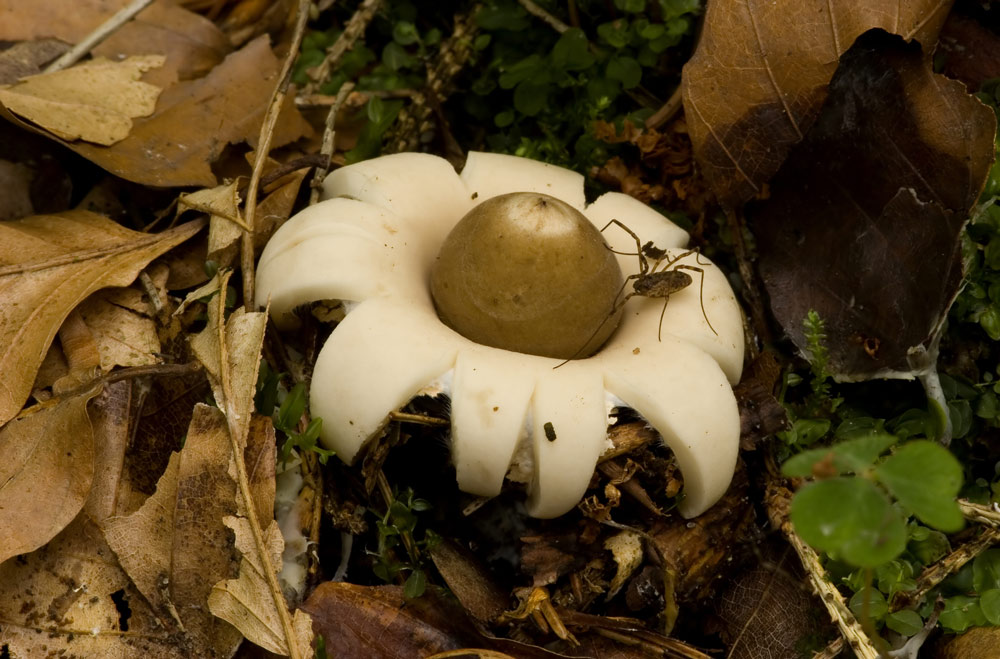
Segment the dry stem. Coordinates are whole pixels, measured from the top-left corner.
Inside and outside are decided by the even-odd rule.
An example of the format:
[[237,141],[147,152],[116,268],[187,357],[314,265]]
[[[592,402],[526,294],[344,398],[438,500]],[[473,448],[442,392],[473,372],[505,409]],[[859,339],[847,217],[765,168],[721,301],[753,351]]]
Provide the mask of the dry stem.
[[[230,401],[234,400],[228,369],[228,355],[226,335],[225,308],[225,295],[219,295],[215,298],[218,316],[218,333],[221,387],[224,399],[222,407],[225,411],[228,431],[231,441],[240,495],[244,502],[246,518],[251,529],[258,558],[268,584],[269,590],[279,617],[289,652],[290,659],[303,659],[300,653],[285,599],[276,573],[271,567],[270,556],[252,498],[244,457],[244,447],[247,439],[239,428],[238,421],[229,406]],[[220,287],[223,291],[228,283],[229,272],[224,277]]]
[[290,83],[293,64],[298,54],[309,15],[310,0],[298,0],[297,17],[291,43],[283,64],[282,70],[263,121],[255,153],[255,160],[247,193],[245,213],[245,222],[248,228],[242,233],[241,248],[241,266],[243,282],[244,305],[247,311],[252,311],[254,307],[254,233],[257,195],[264,166],[268,156],[277,120]]
[[345,81],[340,88],[328,112],[326,119],[321,150],[321,154],[328,157],[325,165],[317,167],[314,171],[311,185],[309,205],[314,204],[318,201],[322,182],[329,170],[329,165],[335,149],[335,128],[336,116],[340,108],[354,87],[354,83],[350,81]]

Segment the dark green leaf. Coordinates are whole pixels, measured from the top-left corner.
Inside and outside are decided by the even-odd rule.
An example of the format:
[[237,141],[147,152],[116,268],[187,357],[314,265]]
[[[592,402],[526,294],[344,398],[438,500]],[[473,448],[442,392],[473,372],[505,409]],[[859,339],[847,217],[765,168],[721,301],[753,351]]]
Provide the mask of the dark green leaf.
[[830,447],[806,451],[786,461],[782,466],[782,473],[787,476],[796,477],[807,477],[812,475],[813,465],[832,456],[832,465],[838,474],[863,472],[873,464],[878,457],[897,440],[893,435],[882,433],[841,442]]
[[620,81],[625,89],[629,89],[639,85],[642,75],[642,69],[638,62],[633,58],[625,56],[616,56],[609,59],[606,71],[608,78]]
[[423,570],[415,569],[406,580],[404,584],[404,596],[409,599],[419,598],[424,593],[426,586],[426,575]]
[[516,114],[511,110],[505,110],[495,115],[494,120],[495,125],[499,128],[503,128],[508,126],[513,123]]
[[923,627],[923,620],[918,613],[912,610],[902,610],[889,614],[886,618],[885,623],[888,628],[904,636],[911,636],[920,631]]
[[849,603],[849,607],[856,617],[860,620],[871,620],[875,621],[879,620],[888,613],[888,605],[882,593],[876,589],[872,588],[865,588],[853,595]]
[[509,89],[513,88],[522,82],[536,76],[545,70],[545,66],[543,58],[536,53],[522,59],[516,63],[508,67],[500,76],[498,81],[501,88],[505,89]]
[[554,66],[563,70],[570,71],[586,69],[593,65],[594,58],[589,49],[586,36],[580,28],[570,28],[561,35],[552,50],[552,61]]
[[513,99],[515,108],[518,112],[528,116],[533,116],[537,114],[546,106],[550,87],[547,85],[538,85],[529,80],[519,84],[515,90]]
[[412,56],[400,45],[396,42],[390,42],[384,48],[382,54],[382,61],[386,66],[395,71],[403,68],[412,66],[417,60]]
[[980,607],[986,619],[993,625],[1000,625],[1000,589],[991,589],[982,593],[980,597]]
[[914,440],[903,446],[876,468],[877,477],[899,501],[902,505],[925,524],[946,532],[958,531],[963,525],[963,518],[955,500],[962,483],[962,467],[954,456],[941,445],[929,440]]
[[791,519],[799,535],[813,547],[831,554],[853,565],[861,567],[874,567],[897,557],[905,549],[906,533],[905,521],[881,490],[873,483],[863,478],[839,477],[807,484],[794,497],[791,506]]
[[973,586],[976,592],[982,593],[988,590],[996,589],[1000,589],[1000,549],[988,549],[976,557],[973,562]]
[[412,45],[418,42],[420,38],[416,28],[412,23],[405,21],[399,21],[393,25],[393,40],[397,43],[403,46]]
[[287,395],[281,405],[275,423],[275,427],[279,430],[288,433],[296,432],[298,424],[305,410],[306,404],[306,396],[305,385],[299,382]]
[[519,5],[485,7],[475,15],[475,23],[484,30],[508,30],[516,32],[522,31],[530,26],[530,22],[527,17],[526,11]]
[[940,624],[948,631],[961,632],[972,626],[981,626],[987,623],[979,604],[979,598],[962,595],[946,598],[944,608],[939,619]]
[[600,40],[616,49],[620,49],[624,47],[628,44],[628,23],[620,19],[615,21],[604,23],[598,26],[597,33]]

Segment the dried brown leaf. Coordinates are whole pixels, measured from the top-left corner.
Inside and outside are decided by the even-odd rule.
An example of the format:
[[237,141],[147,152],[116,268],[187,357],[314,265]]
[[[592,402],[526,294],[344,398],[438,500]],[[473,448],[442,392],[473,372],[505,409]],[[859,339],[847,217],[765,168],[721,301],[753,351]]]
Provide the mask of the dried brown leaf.
[[235,575],[236,557],[230,533],[221,520],[235,512],[235,488],[230,476],[231,446],[224,417],[217,409],[199,404],[195,410],[183,449],[172,455],[166,470],[157,484],[156,492],[133,515],[107,519],[104,526],[106,538],[123,568],[152,607],[153,612],[170,629],[178,631],[198,656],[212,652],[219,656],[229,656],[241,639],[240,632],[207,612],[207,601],[213,583]]
[[[80,143],[67,146],[110,172],[133,182],[160,187],[200,186],[211,187],[216,185],[216,177],[209,166],[218,159],[229,144],[247,143],[254,144],[280,68],[280,63],[274,55],[265,36],[254,40],[228,57],[203,78],[177,84],[164,90],[153,116],[136,120],[132,131],[126,139],[107,149]],[[311,132],[311,128],[294,107],[294,94],[289,94],[276,125],[272,146],[277,148]]]
[[133,124],[132,119],[151,115],[161,91],[159,87],[139,80],[143,72],[163,65],[164,57],[157,55],[131,57],[118,63],[98,58],[64,70],[29,77],[7,88],[0,88],[0,114],[8,118],[10,113],[32,122],[65,141],[81,140],[107,146],[120,142],[129,134]]
[[129,285],[148,262],[196,233],[204,223],[192,222],[158,234],[145,234],[129,230],[101,216],[83,211],[69,211],[58,215],[35,216],[0,225],[0,372],[5,373],[0,388],[0,423],[6,422],[16,414],[28,396],[37,371],[53,338],[64,320],[79,302],[101,287]]
[[952,4],[950,0],[904,0],[889,7],[886,3],[831,3],[826,0],[751,0],[750,2],[709,2],[698,47],[684,68],[682,82],[684,108],[695,152],[716,194],[726,205],[737,206],[761,192],[763,186],[778,170],[793,145],[800,141],[817,117],[839,59],[860,34],[875,27],[920,42],[929,53]]
[[494,581],[488,569],[483,565],[468,551],[448,539],[444,539],[430,551],[430,556],[449,588],[468,613],[480,622],[489,624],[496,620],[503,611],[509,608],[509,597]]
[[326,582],[319,585],[302,607],[313,619],[314,631],[325,638],[328,657],[365,657],[369,659],[404,657],[422,657],[464,647],[482,647],[485,641],[473,632],[462,611],[451,601],[436,597],[429,591],[416,600],[405,600],[400,586],[371,587],[339,582]]
[[87,401],[98,393],[94,390],[88,394],[71,397],[57,404],[11,422],[0,430],[0,453],[4,458],[0,463],[0,564],[14,556],[35,550],[49,541],[73,519],[87,500],[94,474],[94,445],[91,423],[86,411]]
[[[12,658],[57,657],[114,657],[118,659],[186,659],[195,655],[168,633],[121,569],[99,529],[82,514],[46,546],[19,559],[5,562],[0,567],[0,644]],[[127,607],[128,613],[119,610],[119,601]]]
[[[160,86],[166,86],[178,80],[190,79],[203,75],[220,62],[231,49],[225,36],[209,19],[182,8],[170,0],[158,0],[112,34],[107,40],[95,47],[93,54],[115,60],[131,55],[162,54],[167,58],[165,66],[147,75],[147,81]],[[63,0],[3,0],[0,4],[0,41],[25,41],[47,37],[55,37],[67,43],[77,43],[126,5],[129,0],[76,0],[69,12]]]
[[877,31],[863,35],[843,57],[818,121],[795,148],[771,183],[770,198],[747,209],[758,244],[760,270],[775,316],[801,351],[808,348],[802,322],[812,309],[825,321],[830,372],[839,379],[857,380],[875,377],[914,377],[934,366],[937,342],[948,310],[962,283],[961,235],[969,213],[983,186],[994,156],[995,117],[990,109],[968,94],[962,84],[934,73],[917,46]]

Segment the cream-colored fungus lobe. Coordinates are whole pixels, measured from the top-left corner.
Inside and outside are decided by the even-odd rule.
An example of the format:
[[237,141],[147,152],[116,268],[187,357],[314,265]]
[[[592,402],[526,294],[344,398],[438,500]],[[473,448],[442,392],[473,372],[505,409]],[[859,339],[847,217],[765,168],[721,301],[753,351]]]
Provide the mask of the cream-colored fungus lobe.
[[[695,272],[695,284],[670,296],[658,341],[662,300],[634,297],[625,305],[618,328],[592,356],[554,368],[563,360],[477,343],[443,323],[431,295],[431,275],[449,233],[471,209],[493,198],[520,191],[547,195],[582,213],[596,230],[617,218],[643,239],[675,255],[684,253],[688,235],[657,212],[623,193],[608,193],[586,205],[581,174],[535,161],[497,154],[471,153],[460,175],[445,160],[425,154],[405,153],[373,159],[333,171],[324,182],[324,200],[291,218],[268,243],[258,266],[257,303],[269,303],[278,327],[295,327],[294,308],[314,300],[343,299],[350,310],[323,347],[315,367],[311,391],[311,414],[323,418],[322,442],[348,464],[388,423],[388,416],[432,382],[448,382],[452,405],[452,456],[461,490],[484,496],[498,495],[506,476],[527,481],[529,514],[553,518],[571,509],[581,498],[607,442],[609,400],[619,399],[642,414],[674,452],[686,484],[679,512],[688,517],[700,514],[722,496],[732,477],[738,450],[739,420],[731,385],[739,379],[744,354],[741,313],[725,275],[695,253],[678,261],[704,270],[703,295]],[[601,235],[615,253],[612,259],[626,276],[639,270],[634,239],[613,225]]]

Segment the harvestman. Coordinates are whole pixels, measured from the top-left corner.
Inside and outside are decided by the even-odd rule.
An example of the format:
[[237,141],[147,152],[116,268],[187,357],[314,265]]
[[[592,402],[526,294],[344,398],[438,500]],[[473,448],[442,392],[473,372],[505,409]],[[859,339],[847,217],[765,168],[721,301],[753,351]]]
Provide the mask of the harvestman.
[[[615,224],[635,240],[640,269],[638,273],[627,276],[616,296],[616,300],[622,295],[629,281],[633,281],[633,290],[616,303],[606,319],[599,324],[597,328],[576,354],[554,368],[560,367],[577,356],[609,320],[634,296],[665,299],[660,316],[657,341],[662,340],[662,322],[671,295],[688,287],[693,283],[693,277],[683,270],[695,271],[701,275],[700,288],[700,305],[706,322],[714,334],[718,336],[707,315],[704,305],[704,268],[677,262],[694,253],[697,265],[709,265],[698,261],[700,253],[698,247],[684,252],[674,258],[668,259],[666,250],[655,247],[651,241],[643,245],[636,233],[617,219],[611,219],[601,230],[602,234],[610,225]],[[609,247],[612,252],[623,255],[632,255],[632,253],[619,252]],[[650,258],[654,261],[650,267]]]

